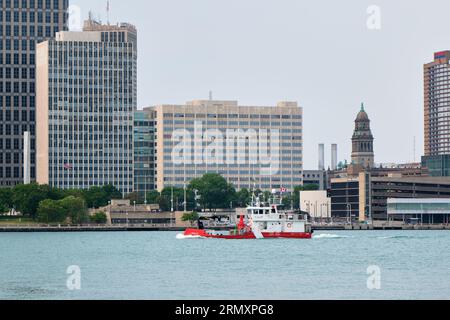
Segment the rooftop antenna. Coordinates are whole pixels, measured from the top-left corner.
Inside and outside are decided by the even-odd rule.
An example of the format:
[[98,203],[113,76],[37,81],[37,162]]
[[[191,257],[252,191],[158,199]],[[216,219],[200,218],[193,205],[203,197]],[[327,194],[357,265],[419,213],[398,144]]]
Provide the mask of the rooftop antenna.
[[213,99],[213,92],[211,91],[209,91],[209,100],[212,101]]
[[107,5],[106,9],[107,13],[107,24],[110,25],[110,2],[111,1],[107,0]]

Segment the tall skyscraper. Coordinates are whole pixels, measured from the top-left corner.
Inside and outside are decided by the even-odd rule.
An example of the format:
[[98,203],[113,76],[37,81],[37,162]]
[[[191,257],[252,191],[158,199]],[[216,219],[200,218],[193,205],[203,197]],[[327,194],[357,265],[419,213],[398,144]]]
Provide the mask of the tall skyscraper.
[[434,54],[434,61],[424,65],[424,119],[425,155],[422,159],[422,165],[428,169],[431,176],[450,176],[450,51],[442,51]]
[[28,131],[31,135],[30,174],[31,180],[35,180],[35,119],[36,115],[35,80],[36,76],[35,57],[36,43],[54,37],[55,33],[65,29],[67,17],[68,0],[0,0],[0,135],[0,186],[10,186],[24,182],[24,133]]
[[352,139],[352,164],[361,166],[364,168],[370,168],[374,167],[374,138],[372,134],[370,124],[370,120],[364,108],[364,104],[362,104],[360,112],[359,112],[355,121],[355,128],[354,133]]
[[133,114],[136,109],[137,91],[137,32],[135,27],[129,24],[111,25],[102,25],[92,20],[87,20],[84,26],[83,32],[58,32],[55,39],[40,43],[37,50],[37,179],[39,183],[66,189],[77,188],[81,189],[109,184],[113,185],[125,194],[133,192],[134,174],[133,133]]
[[425,156],[435,156],[439,155],[450,154],[450,51],[444,51],[435,53],[433,62],[424,65],[424,112],[425,116],[424,120],[425,150]]
[[170,186],[181,187],[193,179],[208,173],[217,173],[223,176],[238,189],[255,187],[263,190],[282,189],[292,192],[295,186],[303,185],[303,112],[296,102],[281,102],[276,106],[239,106],[237,101],[221,101],[209,100],[189,102],[185,105],[161,105],[146,109],[156,111],[156,178],[158,191]]

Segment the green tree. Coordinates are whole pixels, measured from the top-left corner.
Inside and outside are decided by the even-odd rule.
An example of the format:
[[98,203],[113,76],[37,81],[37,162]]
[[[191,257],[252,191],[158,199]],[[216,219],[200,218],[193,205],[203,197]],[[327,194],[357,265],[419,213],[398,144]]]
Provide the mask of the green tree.
[[154,190],[147,193],[147,203],[150,204],[159,204],[159,200],[160,194],[158,191]]
[[293,205],[295,209],[294,195],[290,194],[286,194],[288,195],[283,196],[282,201],[283,206],[287,209],[290,209]]
[[233,185],[229,184],[221,175],[213,173],[207,173],[203,177],[192,180],[189,186],[189,190],[198,190],[200,197],[199,201],[203,208],[206,209],[212,210],[224,208],[229,208],[230,202],[236,198],[236,191]]
[[141,196],[140,196],[138,192],[132,192],[134,193],[130,193],[125,196],[125,199],[130,200],[131,205],[132,204],[134,203],[139,204],[143,204],[144,202],[144,201]]
[[88,207],[91,208],[97,208],[108,205],[107,195],[102,188],[97,186],[93,186],[93,187],[83,191],[83,196],[85,200]]
[[[166,211],[170,210],[172,206],[171,199],[172,201],[172,193],[173,195],[173,207],[175,211],[184,210],[184,188],[169,187],[164,188],[159,197],[158,202],[160,206],[161,210]],[[186,193],[187,207],[188,211],[194,209],[194,194],[191,189],[187,188]]]
[[13,206],[12,197],[12,189],[10,188],[0,188],[0,215],[4,213],[9,211]]
[[64,198],[66,197],[73,196],[79,198],[83,198],[84,200],[84,191],[80,189],[67,189],[63,191],[64,193]]
[[83,191],[83,196],[86,201],[87,206],[90,208],[98,208],[107,206],[109,201],[113,199],[122,199],[122,194],[113,185],[107,185],[102,187],[94,186],[88,189]]
[[107,202],[113,199],[122,199],[122,194],[115,186],[111,185],[106,185],[102,187],[103,190],[106,194]]
[[97,224],[105,224],[107,221],[107,216],[105,212],[99,211],[101,212],[96,212],[96,213],[90,216],[90,221]]
[[32,219],[36,218],[37,210],[39,203],[43,200],[49,199],[54,200],[59,200],[60,193],[46,185],[30,184],[26,185],[18,185],[13,188],[12,193],[12,202],[15,209],[25,215],[29,215]]
[[237,207],[241,208],[246,207],[250,204],[251,200],[251,194],[249,190],[245,188],[243,188],[237,192],[236,195],[235,202],[234,206]]
[[190,222],[192,223],[198,220],[199,218],[199,216],[197,212],[192,212],[190,213],[185,213],[182,217],[182,221],[186,222]]
[[39,222],[46,223],[62,223],[66,221],[67,217],[65,210],[62,206],[60,201],[55,200],[47,199],[40,202],[37,209],[37,217]]
[[73,224],[82,224],[88,221],[88,211],[85,202],[84,198],[78,198],[73,196],[69,196],[59,201],[59,203],[63,209],[66,215],[70,219]]
[[315,191],[319,190],[320,186],[316,184],[307,184],[306,186],[305,184],[301,190],[302,191]]

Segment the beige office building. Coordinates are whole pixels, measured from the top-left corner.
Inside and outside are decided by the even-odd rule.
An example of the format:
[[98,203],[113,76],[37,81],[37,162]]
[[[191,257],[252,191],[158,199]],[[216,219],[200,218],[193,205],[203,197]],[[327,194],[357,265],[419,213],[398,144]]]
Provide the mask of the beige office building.
[[207,101],[191,101],[183,105],[161,105],[145,109],[156,111],[156,185],[158,190],[171,186],[181,187],[193,179],[208,173],[217,173],[223,176],[238,189],[256,187],[264,190],[281,189],[292,191],[295,186],[302,185],[303,155],[302,108],[295,102],[281,102],[276,106],[239,106],[237,101]]

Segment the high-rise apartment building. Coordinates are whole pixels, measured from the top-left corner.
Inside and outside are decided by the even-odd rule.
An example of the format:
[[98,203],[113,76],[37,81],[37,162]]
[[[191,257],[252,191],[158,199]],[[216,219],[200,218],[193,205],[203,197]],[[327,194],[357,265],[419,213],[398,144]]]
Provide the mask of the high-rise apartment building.
[[35,49],[38,42],[55,37],[55,33],[65,29],[67,17],[68,0],[0,0],[0,149],[0,186],[10,186],[24,182],[24,132],[31,132],[30,159],[31,165],[29,169],[31,180],[35,180],[35,122],[36,112],[35,83],[36,73],[35,60],[36,56]]
[[195,178],[200,177],[206,173],[217,173],[223,176],[238,189],[255,187],[263,190],[284,189],[291,192],[295,186],[302,185],[303,157],[303,145],[302,108],[295,102],[281,102],[276,106],[271,107],[255,106],[239,106],[236,101],[209,101],[191,101],[184,105],[161,105],[147,109],[156,111],[156,181],[158,190],[172,186],[181,187]]
[[133,114],[136,109],[137,89],[137,32],[135,27],[129,24],[111,25],[102,25],[89,19],[85,24],[83,32],[58,32],[56,38],[39,44],[37,50],[37,182],[65,189],[77,188],[84,189],[92,186],[113,185],[125,194],[133,192],[134,178],[133,127]]
[[442,51],[434,54],[434,61],[424,65],[424,121],[425,155],[422,159],[423,165],[428,168],[431,176],[450,176],[450,51]]
[[424,108],[424,112],[425,116],[424,120],[425,136],[425,156],[435,156],[439,155],[450,154],[450,51],[444,51],[435,53],[433,62],[424,65]]

